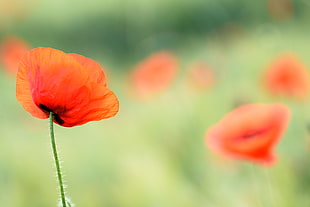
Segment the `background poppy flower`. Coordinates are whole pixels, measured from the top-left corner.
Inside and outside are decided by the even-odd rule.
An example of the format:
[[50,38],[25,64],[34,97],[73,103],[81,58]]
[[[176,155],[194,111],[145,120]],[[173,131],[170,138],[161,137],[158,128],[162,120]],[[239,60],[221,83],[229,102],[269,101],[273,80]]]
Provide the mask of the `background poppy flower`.
[[25,52],[30,49],[30,46],[25,41],[20,38],[11,36],[11,37],[6,38],[2,41],[1,46],[0,52],[1,60],[2,64],[6,70],[15,75],[16,75],[20,61]]
[[274,163],[276,159],[274,154],[273,149],[283,134],[288,124],[290,113],[288,108],[281,104],[249,104],[239,107],[226,115],[220,122],[213,126],[207,131],[206,138],[207,145],[213,150],[218,153],[228,157],[247,160],[265,165],[269,165]]
[[267,70],[264,79],[266,88],[272,93],[276,95],[289,96],[297,98],[304,98],[308,95],[310,87],[310,80],[308,72],[304,65],[300,61],[296,56],[292,55],[286,55],[281,57],[280,57],[273,62]]
[[114,93],[106,87],[106,82],[105,75],[99,64],[88,58],[75,54],[67,54],[58,50],[50,48],[37,48],[28,51],[22,59],[17,75],[16,88],[16,92],[17,100],[21,103],[25,110],[32,114],[35,117],[43,119],[49,118],[49,112],[54,112],[54,122],[65,127],[70,127],[84,124],[90,121],[96,121],[114,116],[118,111],[119,105],[118,100]]
[[267,3],[267,5],[268,11],[272,18],[276,20],[287,20],[293,17],[294,15],[294,11],[293,4],[291,0],[268,0]]
[[187,78],[189,83],[193,88],[200,89],[206,89],[210,87],[214,82],[214,73],[213,71],[206,63],[202,62],[197,62],[193,64],[192,64],[189,69]]
[[175,76],[177,71],[177,61],[174,55],[170,54],[172,53],[162,51],[154,54],[147,58],[139,64],[133,72],[132,77],[133,86],[136,93],[141,97],[145,97],[149,96],[166,88],[171,82]]

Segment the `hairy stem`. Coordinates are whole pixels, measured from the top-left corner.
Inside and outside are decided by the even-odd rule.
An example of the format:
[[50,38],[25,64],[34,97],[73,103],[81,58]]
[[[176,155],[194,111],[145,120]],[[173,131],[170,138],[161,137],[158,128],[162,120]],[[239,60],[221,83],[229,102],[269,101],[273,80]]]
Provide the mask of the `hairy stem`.
[[50,124],[50,133],[51,141],[53,152],[53,154],[55,162],[57,174],[57,176],[59,184],[60,192],[62,207],[67,207],[65,195],[64,187],[61,170],[60,168],[60,164],[58,155],[57,150],[54,133],[53,121],[54,113],[52,112],[50,112],[49,122]]

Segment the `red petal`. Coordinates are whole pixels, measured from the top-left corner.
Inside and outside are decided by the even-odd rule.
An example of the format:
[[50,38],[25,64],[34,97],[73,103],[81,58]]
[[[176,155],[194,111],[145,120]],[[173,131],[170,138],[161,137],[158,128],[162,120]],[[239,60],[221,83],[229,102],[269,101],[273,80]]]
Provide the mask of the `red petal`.
[[106,78],[103,70],[99,63],[96,62],[89,58],[87,58],[81,55],[73,53],[71,53],[67,54],[70,55],[74,57],[89,73],[92,80],[98,83],[103,84],[106,86]]
[[287,107],[281,104],[266,105],[262,104],[248,104],[240,107],[226,115],[219,123],[209,129],[206,137],[208,146],[217,152],[218,152],[227,156],[237,158],[245,159],[264,164],[270,163],[274,161],[273,149],[276,144],[283,134],[285,129],[286,129],[289,118],[289,111]]
[[26,54],[22,59],[18,73],[17,80],[17,99],[23,106],[25,110],[29,112],[34,116],[38,118],[47,118],[42,114],[46,114],[38,107],[41,103],[50,109],[54,109],[54,113],[62,113],[53,108],[67,108],[74,107],[77,101],[75,97],[79,92],[81,87],[85,87],[88,79],[88,74],[78,62],[76,62],[74,58],[61,51],[50,48],[36,48],[26,53]]
[[32,97],[30,84],[27,75],[26,67],[22,64],[20,65],[17,75],[16,86],[16,97],[26,111],[27,111],[34,117],[43,119],[48,118],[48,115],[45,113],[39,108],[37,106],[34,102]]
[[75,108],[69,111],[61,117],[64,121],[64,125],[63,123],[62,126],[70,127],[84,124],[91,121],[97,121],[115,116],[119,109],[119,103],[117,98],[114,93],[107,88],[102,84],[95,84],[92,89],[93,92],[89,98],[87,103],[84,103],[84,105],[80,105],[80,108]]

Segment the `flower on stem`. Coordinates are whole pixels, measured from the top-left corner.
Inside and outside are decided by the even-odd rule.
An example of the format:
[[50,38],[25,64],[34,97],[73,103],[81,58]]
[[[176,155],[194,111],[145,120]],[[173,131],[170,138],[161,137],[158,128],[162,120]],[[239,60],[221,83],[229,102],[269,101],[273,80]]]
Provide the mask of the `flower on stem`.
[[57,49],[39,47],[29,51],[22,58],[17,75],[16,86],[16,97],[26,111],[36,118],[45,119],[49,118],[50,112],[54,112],[54,122],[62,126],[71,127],[81,125],[91,121],[96,121],[112,117],[118,112],[119,107],[119,103],[117,98],[113,92],[107,88],[105,75],[102,69],[98,63],[86,57],[76,54],[65,53]]
[[284,55],[275,60],[268,68],[265,74],[264,79],[265,85],[269,92],[275,95],[286,96],[297,98],[305,98],[309,94],[310,86],[310,79],[309,74],[306,68],[295,55]]
[[162,51],[153,54],[141,62],[134,70],[131,78],[132,78],[133,89],[138,96],[144,98],[149,97],[167,88],[174,78],[176,74],[177,70],[177,61],[174,55],[168,52]]
[[206,134],[206,143],[213,151],[226,157],[251,161],[263,165],[273,165],[276,161],[276,157],[273,151],[275,146],[283,135],[287,127],[289,121],[290,113],[289,109],[285,106],[281,104],[247,104],[242,106],[241,106],[229,113],[217,124],[209,128]]
[[20,38],[11,36],[4,39],[1,44],[0,55],[2,64],[7,71],[12,74],[16,75],[18,68],[18,66],[22,57],[30,48],[30,46],[23,40]]

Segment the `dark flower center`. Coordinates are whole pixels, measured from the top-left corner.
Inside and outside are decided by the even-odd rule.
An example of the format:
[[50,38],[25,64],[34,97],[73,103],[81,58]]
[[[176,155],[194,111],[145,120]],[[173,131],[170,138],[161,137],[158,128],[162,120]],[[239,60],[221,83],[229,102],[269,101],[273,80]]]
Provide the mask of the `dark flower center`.
[[262,132],[261,131],[257,131],[255,132],[249,133],[243,136],[244,139],[249,139],[254,137],[260,134],[262,134]]
[[268,132],[271,128],[269,127],[270,128],[265,128],[263,129],[250,131],[241,137],[244,139],[252,139],[258,136],[264,135],[263,134]]
[[47,113],[53,112],[54,114],[54,120],[56,123],[62,125],[60,124],[64,124],[64,121],[60,118],[58,114],[57,114],[49,108],[46,106],[42,104],[39,104],[39,108],[43,110],[44,111],[49,112]]

